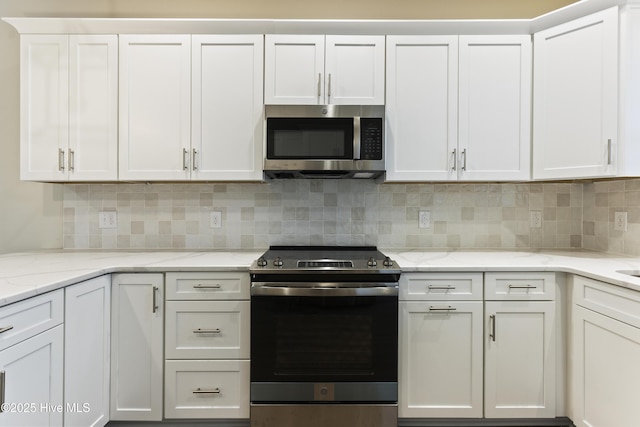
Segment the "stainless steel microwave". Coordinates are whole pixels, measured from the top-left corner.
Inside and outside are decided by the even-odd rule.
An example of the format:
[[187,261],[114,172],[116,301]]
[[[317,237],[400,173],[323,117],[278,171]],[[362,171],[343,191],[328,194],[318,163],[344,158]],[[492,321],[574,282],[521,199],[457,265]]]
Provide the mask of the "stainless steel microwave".
[[270,105],[265,108],[266,126],[266,152],[264,164],[264,173],[271,178],[376,178],[385,172],[384,147],[384,106],[324,105],[320,106],[292,105]]

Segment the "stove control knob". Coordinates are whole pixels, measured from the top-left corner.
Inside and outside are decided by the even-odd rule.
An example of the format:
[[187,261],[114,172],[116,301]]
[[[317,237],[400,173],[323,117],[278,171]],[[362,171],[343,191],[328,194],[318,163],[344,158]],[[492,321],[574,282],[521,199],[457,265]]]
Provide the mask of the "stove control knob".
[[268,264],[267,260],[263,257],[260,257],[257,261],[257,265],[260,267],[264,267],[268,265]]
[[393,261],[389,258],[391,257],[386,257],[383,263],[384,266],[387,267],[392,267],[393,265]]
[[279,267],[283,266],[283,261],[280,257],[276,257],[273,263],[274,263],[274,266]]
[[377,262],[374,257],[372,257],[368,259],[367,265],[370,267],[375,267],[377,266]]

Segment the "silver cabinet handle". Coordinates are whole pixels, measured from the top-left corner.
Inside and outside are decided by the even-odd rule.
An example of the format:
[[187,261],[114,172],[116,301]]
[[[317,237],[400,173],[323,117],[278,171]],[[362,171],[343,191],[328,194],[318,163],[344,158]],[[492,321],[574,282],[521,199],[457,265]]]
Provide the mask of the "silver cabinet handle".
[[8,331],[13,329],[15,327],[11,326],[6,326],[8,327],[4,327],[0,329],[0,334],[1,334]]
[[221,392],[220,388],[216,387],[217,388],[206,390],[208,389],[204,389],[198,388],[191,393],[196,394],[221,394]]
[[534,285],[508,285],[508,288],[511,289],[534,289],[537,287]]
[[206,285],[201,284],[192,285],[194,289],[220,289],[222,285],[218,284]]
[[65,151],[59,148],[58,159],[58,170],[62,172],[64,172],[65,168],[64,161],[65,161],[64,156],[65,158]]
[[329,73],[328,76],[328,101],[330,100],[331,94],[331,73]]
[[489,336],[495,343],[496,339],[496,316],[494,315],[490,315],[491,328],[491,332],[489,335]]
[[607,155],[608,157],[607,164],[610,165],[612,164],[612,140],[610,139],[608,139],[607,146]]
[[193,165],[192,168],[193,170],[197,170],[198,168],[197,161],[197,157],[198,153],[196,149],[193,149],[192,164]]
[[203,329],[200,328],[193,330],[194,335],[195,334],[221,334],[221,330],[220,328],[210,329]]
[[155,313],[158,311],[159,307],[158,302],[158,298],[159,288],[155,286],[153,288],[153,308],[152,312]]
[[185,148],[183,148],[182,158],[183,160],[183,170],[188,170],[188,159],[189,153],[187,149]]
[[458,310],[456,308],[451,306],[443,307],[438,307],[430,306],[429,309],[429,311],[454,311]]
[[321,83],[322,79],[321,74],[320,72],[318,75],[317,93],[318,98],[322,97],[321,96],[321,90],[322,86]]
[[451,285],[443,286],[429,285],[428,288],[430,290],[452,290],[456,289],[456,287]]
[[453,159],[453,165],[452,170],[455,171],[456,171],[457,167],[457,149],[453,149],[452,153]]
[[4,371],[0,371],[0,413],[4,412],[5,402],[5,380],[6,372]]
[[463,164],[461,169],[462,171],[466,171],[467,165],[467,150],[465,147],[462,152]]
[[75,154],[74,150],[69,149],[68,160],[68,165],[69,171],[74,171],[75,169]]

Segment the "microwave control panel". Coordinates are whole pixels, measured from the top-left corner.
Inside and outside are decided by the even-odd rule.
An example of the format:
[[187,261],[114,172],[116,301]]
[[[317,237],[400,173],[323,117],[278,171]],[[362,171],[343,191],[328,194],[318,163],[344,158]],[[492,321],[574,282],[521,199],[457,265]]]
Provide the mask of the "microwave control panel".
[[383,128],[383,118],[363,118],[360,119],[360,139],[361,147],[360,160],[381,160],[383,157]]

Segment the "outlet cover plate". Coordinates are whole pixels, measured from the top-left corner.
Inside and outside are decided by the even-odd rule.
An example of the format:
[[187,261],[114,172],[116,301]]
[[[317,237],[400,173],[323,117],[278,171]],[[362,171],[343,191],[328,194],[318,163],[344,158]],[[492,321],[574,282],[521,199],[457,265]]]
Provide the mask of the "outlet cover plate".
[[542,212],[540,211],[530,211],[530,228],[541,228],[542,226]]
[[614,223],[614,230],[619,231],[627,231],[627,212],[615,212]]
[[222,212],[220,211],[212,211],[210,215],[210,227],[213,228],[221,228],[222,226]]
[[426,229],[430,228],[431,224],[431,218],[430,211],[419,211],[419,228]]
[[117,228],[117,211],[100,211],[99,214],[99,229],[110,229]]

